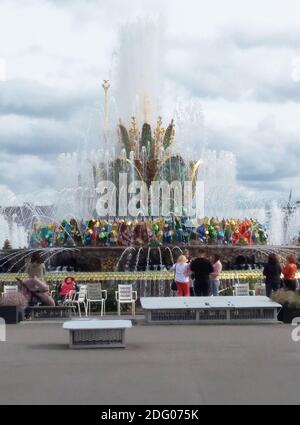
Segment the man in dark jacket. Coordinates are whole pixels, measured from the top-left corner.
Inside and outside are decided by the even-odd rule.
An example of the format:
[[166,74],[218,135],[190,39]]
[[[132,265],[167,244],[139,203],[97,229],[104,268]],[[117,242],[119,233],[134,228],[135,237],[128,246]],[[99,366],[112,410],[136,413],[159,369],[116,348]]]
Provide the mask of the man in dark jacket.
[[264,268],[263,275],[265,276],[266,290],[266,295],[270,298],[273,292],[277,292],[280,288],[282,283],[281,278],[282,271],[278,258],[275,254],[270,254],[268,259],[268,263],[266,264]]
[[198,252],[198,257],[191,262],[190,268],[195,277],[194,286],[194,290],[195,296],[206,297],[210,295],[210,291],[209,276],[213,271],[213,267],[211,263],[207,258],[204,250],[200,249]]

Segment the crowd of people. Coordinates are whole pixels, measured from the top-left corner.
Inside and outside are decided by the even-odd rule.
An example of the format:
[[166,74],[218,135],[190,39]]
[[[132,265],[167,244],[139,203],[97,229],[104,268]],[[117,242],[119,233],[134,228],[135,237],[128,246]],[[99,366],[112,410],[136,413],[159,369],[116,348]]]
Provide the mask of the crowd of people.
[[[220,280],[223,266],[219,255],[215,255],[212,261],[206,257],[205,251],[199,248],[197,258],[191,258],[189,250],[185,249],[171,269],[174,273],[174,286],[178,296],[183,297],[187,297],[194,296],[199,297],[218,296],[220,288]],[[77,283],[73,277],[66,277],[63,282],[59,283],[56,289],[54,299],[49,291],[49,288],[46,282],[46,267],[37,251],[32,256],[30,261],[26,266],[26,271],[28,275],[28,279],[24,281],[20,281],[21,291],[26,298],[29,306],[38,303],[47,306],[53,306],[64,302],[73,293],[79,290]],[[285,264],[280,264],[278,257],[274,254],[270,254],[267,263],[264,268],[263,273],[265,277],[266,289],[266,296],[271,297],[273,293],[278,291],[283,288],[289,291],[296,291],[298,287],[297,275],[298,269],[297,258],[293,255],[289,255]]]
[[177,288],[177,296],[192,296],[207,297],[211,295],[215,296],[219,296],[220,280],[222,269],[222,264],[218,255],[215,255],[212,262],[207,258],[204,250],[200,249],[198,251],[198,255],[196,258],[192,259],[188,250],[187,249],[178,257],[176,264],[171,268],[174,272],[174,282]]
[[174,217],[169,219],[165,218],[130,220],[123,219],[78,221],[73,218],[69,221],[64,220],[60,223],[45,225],[35,224],[30,236],[29,244],[31,248],[42,248],[66,246],[122,246],[127,247],[133,245],[142,246],[146,245],[153,246],[167,245],[176,243],[212,243],[228,245],[242,245],[263,244],[267,243],[267,235],[266,228],[254,219],[230,219],[206,218],[202,220],[189,220],[183,217]]
[[[178,296],[186,296],[188,297],[192,295],[201,297],[214,296],[219,296],[220,280],[223,266],[219,255],[215,255],[212,262],[207,258],[204,250],[199,249],[197,258],[192,259],[188,250],[185,250],[183,254],[178,259],[176,263],[172,268],[174,272],[174,283],[176,286]],[[264,268],[263,273],[265,278],[266,290],[266,296],[271,297],[273,293],[283,288],[290,291],[296,291],[298,287],[297,275],[298,269],[297,258],[293,255],[288,256],[285,264],[281,264],[276,254],[270,254],[267,263]]]
[[285,264],[281,264],[276,254],[269,254],[268,262],[264,268],[263,273],[265,277],[266,287],[266,292],[268,297],[271,297],[272,293],[276,292],[282,288],[291,291],[296,291],[298,287],[297,275],[298,269],[298,265],[296,257],[292,254],[288,256]]

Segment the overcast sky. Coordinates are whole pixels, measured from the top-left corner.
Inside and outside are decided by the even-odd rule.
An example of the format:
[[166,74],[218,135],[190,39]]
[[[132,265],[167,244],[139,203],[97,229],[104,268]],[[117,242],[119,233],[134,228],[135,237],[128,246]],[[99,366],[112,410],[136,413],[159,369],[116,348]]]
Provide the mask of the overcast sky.
[[53,165],[57,154],[66,151],[75,151],[82,141],[82,130],[88,111],[100,105],[102,79],[111,78],[118,49],[118,30],[123,22],[139,16],[163,14],[166,27],[166,64],[163,78],[167,89],[164,97],[164,109],[172,106],[173,97],[200,99],[205,115],[205,128],[208,148],[233,151],[238,157],[238,181],[255,193],[263,188],[277,197],[287,197],[290,189],[300,198],[299,136],[300,132],[300,0],[253,0],[249,2],[238,0],[158,0],[0,0],[0,184],[17,193],[34,191],[52,187],[55,173]]

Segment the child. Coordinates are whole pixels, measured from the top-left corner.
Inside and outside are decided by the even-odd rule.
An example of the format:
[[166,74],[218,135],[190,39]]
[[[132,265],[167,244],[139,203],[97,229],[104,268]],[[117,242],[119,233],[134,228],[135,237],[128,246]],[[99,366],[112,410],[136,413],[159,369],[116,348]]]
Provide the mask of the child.
[[69,298],[71,292],[75,291],[79,290],[78,289],[75,279],[72,277],[66,277],[63,282],[59,289],[59,293],[60,297],[62,300],[63,301],[67,298]]

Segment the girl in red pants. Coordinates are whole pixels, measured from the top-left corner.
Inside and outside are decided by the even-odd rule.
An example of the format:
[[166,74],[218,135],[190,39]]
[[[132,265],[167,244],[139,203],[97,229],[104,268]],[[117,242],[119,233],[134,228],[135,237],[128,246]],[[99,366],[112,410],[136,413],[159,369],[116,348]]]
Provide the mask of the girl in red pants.
[[189,267],[187,258],[183,255],[182,255],[178,258],[177,262],[172,268],[175,272],[175,279],[177,287],[177,294],[178,296],[189,297],[190,295],[190,286]]

